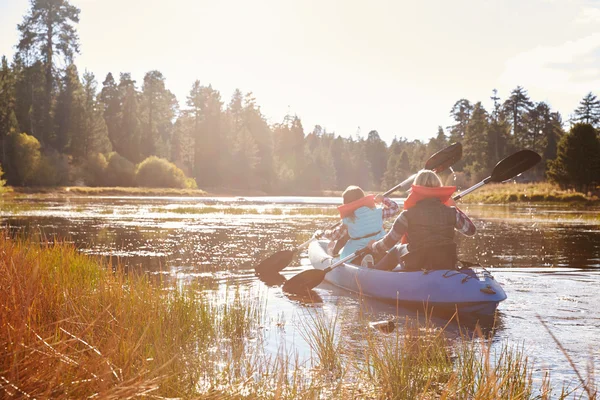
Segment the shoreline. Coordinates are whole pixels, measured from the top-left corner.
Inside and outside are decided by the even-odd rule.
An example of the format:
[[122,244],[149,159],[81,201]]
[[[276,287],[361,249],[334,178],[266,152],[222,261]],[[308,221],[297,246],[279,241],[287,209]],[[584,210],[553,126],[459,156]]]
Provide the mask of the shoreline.
[[[112,196],[153,197],[274,197],[282,196],[331,197],[341,197],[342,191],[337,190],[282,192],[267,192],[255,189],[236,189],[219,187],[199,189],[153,188],[125,187],[96,187],[68,186],[66,187],[6,187],[2,194],[6,197],[20,197],[35,196],[50,197],[55,196],[59,197]],[[560,189],[554,185],[546,183],[539,183],[535,184],[494,184],[484,187],[460,200],[462,204],[487,204],[506,205],[519,204],[580,206],[600,206],[600,198],[595,195]],[[378,191],[368,191],[374,193]]]

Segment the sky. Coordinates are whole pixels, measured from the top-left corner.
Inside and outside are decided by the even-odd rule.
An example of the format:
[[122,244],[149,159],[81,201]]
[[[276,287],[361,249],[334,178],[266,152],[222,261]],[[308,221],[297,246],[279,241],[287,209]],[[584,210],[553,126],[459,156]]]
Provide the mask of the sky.
[[[545,101],[566,120],[588,92],[600,92],[600,0],[431,0],[427,1],[383,0],[362,1],[352,0],[69,0],[81,10],[78,29],[82,51],[75,60],[81,74],[86,69],[95,74],[100,84],[108,73],[130,72],[140,87],[147,70],[160,70],[166,78],[166,84],[184,108],[187,95],[195,79],[220,91],[223,102],[227,104],[235,88],[252,93],[270,123],[281,122],[287,113],[299,115],[308,134],[316,124],[343,136],[367,135],[374,128],[388,144],[395,136],[425,140],[436,135],[438,126],[447,127],[451,122],[449,112],[453,104],[461,98],[482,102],[490,111],[492,90],[496,88],[503,101],[518,84],[526,88],[533,101]],[[16,28],[29,8],[29,0],[0,0],[0,53],[12,57],[20,36]]]

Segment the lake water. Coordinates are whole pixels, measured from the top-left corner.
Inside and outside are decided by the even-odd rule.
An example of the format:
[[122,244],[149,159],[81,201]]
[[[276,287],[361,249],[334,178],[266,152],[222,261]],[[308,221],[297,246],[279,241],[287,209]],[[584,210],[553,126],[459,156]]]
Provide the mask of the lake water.
[[[372,300],[361,301],[357,296],[324,284],[315,289],[319,299],[310,304],[288,297],[281,291],[280,282],[261,282],[255,276],[252,265],[275,251],[303,243],[314,230],[335,222],[335,218],[329,214],[339,198],[279,197],[225,198],[73,197],[69,198],[33,197],[2,204],[0,217],[13,233],[34,234],[49,239],[56,237],[74,242],[81,251],[88,254],[117,257],[129,267],[146,272],[168,284],[181,285],[200,280],[216,288],[226,283],[242,286],[264,298],[269,325],[265,327],[265,344],[275,352],[283,340],[301,355],[311,353],[297,328],[308,320],[303,316],[307,309],[316,307],[340,316],[343,331],[350,336],[361,312],[367,320],[377,321],[394,315],[415,317],[417,310],[402,309]],[[600,210],[529,206],[490,206],[466,205],[462,208],[471,216],[479,232],[472,238],[459,237],[460,258],[478,262],[490,269],[507,293],[508,299],[500,304],[493,332],[494,347],[508,342],[523,347],[535,364],[534,376],[539,377],[549,369],[553,383],[574,382],[576,377],[566,358],[539,321],[538,315],[546,322],[585,376],[589,364],[600,365],[600,346],[597,339],[600,332]],[[312,266],[304,252],[282,274],[288,278]],[[361,339],[348,340],[348,345],[361,347]],[[448,328],[449,334],[458,333],[458,326],[452,323]],[[442,326],[448,321],[436,316],[434,321]]]

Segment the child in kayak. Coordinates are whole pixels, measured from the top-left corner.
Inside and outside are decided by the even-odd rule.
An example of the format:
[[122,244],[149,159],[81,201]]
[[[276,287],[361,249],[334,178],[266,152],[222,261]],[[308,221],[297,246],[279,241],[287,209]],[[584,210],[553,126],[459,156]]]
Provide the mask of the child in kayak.
[[[342,224],[335,229],[324,232],[320,235],[332,241],[341,241],[346,237],[348,238],[340,252],[340,257],[343,258],[360,249],[364,248],[370,241],[382,238],[385,234],[383,223],[384,219],[391,218],[398,212],[399,208],[398,204],[390,199],[379,194],[366,196],[363,190],[357,186],[349,186],[342,194],[344,204],[338,207],[342,220]],[[370,258],[372,261],[372,256],[365,258],[365,263]],[[330,248],[330,253],[336,252]],[[359,263],[359,260],[354,260],[355,263]],[[317,231],[317,236],[321,233]]]
[[[467,236],[475,235],[476,228],[470,219],[459,209],[451,198],[452,194],[456,191],[456,187],[448,187],[442,186],[441,179],[431,170],[421,170],[416,176],[411,193],[406,200],[402,211],[395,221],[392,228],[383,238],[372,240],[368,246],[376,259],[381,258],[373,268],[384,270],[393,270],[401,261],[404,265],[402,270],[439,269],[455,269],[457,261],[457,247],[454,241],[454,231],[456,230]],[[395,246],[399,241],[403,241],[401,245]]]

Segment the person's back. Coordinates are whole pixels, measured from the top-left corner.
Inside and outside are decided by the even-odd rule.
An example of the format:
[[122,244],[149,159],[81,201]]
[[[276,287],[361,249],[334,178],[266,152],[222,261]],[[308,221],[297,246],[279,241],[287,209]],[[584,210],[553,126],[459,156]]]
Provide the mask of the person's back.
[[[423,170],[418,173],[410,195],[405,201],[404,210],[397,218],[392,228],[385,237],[369,245],[376,255],[383,256],[385,251],[392,249],[374,268],[388,270],[394,268],[399,262],[403,262],[405,270],[428,269],[454,269],[457,261],[457,249],[454,240],[454,231],[458,230],[465,235],[473,235],[476,229],[468,217],[457,208],[450,197],[457,188],[442,186],[440,179],[433,171]],[[394,247],[401,240],[404,245],[401,249]]]

